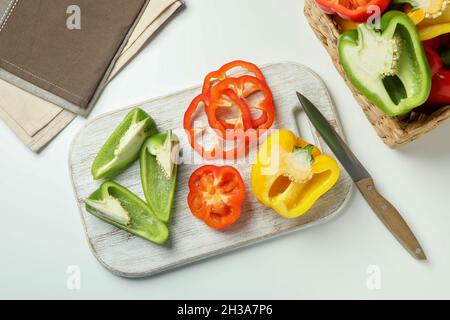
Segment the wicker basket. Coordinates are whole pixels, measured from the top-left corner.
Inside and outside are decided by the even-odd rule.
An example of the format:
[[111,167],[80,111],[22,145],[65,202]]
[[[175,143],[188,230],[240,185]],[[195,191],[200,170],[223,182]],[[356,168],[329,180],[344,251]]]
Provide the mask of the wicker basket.
[[396,117],[389,117],[385,115],[376,107],[372,104],[355,88],[354,88],[345,74],[339,60],[337,49],[337,40],[340,34],[339,27],[330,15],[324,14],[320,8],[315,4],[314,0],[305,0],[305,15],[311,27],[316,35],[326,48],[331,57],[336,68],[347,84],[372,125],[375,129],[377,133],[388,146],[394,148],[413,140],[436,127],[441,123],[450,118],[450,106],[443,107],[431,114],[425,114],[412,111],[408,116],[402,118]]

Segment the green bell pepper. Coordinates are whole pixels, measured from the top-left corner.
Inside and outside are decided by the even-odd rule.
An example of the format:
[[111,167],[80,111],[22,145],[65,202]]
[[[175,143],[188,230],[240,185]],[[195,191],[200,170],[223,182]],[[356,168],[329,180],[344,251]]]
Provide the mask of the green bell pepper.
[[141,150],[140,159],[141,180],[144,194],[148,204],[158,218],[165,222],[169,221],[176,187],[177,171],[178,140],[171,130],[151,136],[144,143]]
[[86,210],[93,215],[117,227],[150,241],[160,244],[164,243],[168,239],[169,233],[167,226],[154,215],[152,211],[143,200],[124,187],[112,181],[106,181],[94,192],[85,200]]
[[129,112],[119,125],[107,140],[98,153],[92,165],[91,172],[94,180],[108,178],[112,178],[131,165],[139,156],[140,149],[145,139],[157,131],[155,121],[145,112],[137,107]]
[[403,115],[424,103],[430,94],[431,86],[431,77],[430,70],[424,50],[414,24],[407,15],[399,11],[389,11],[381,17],[381,31],[372,28],[366,24],[358,24],[358,29],[345,32],[340,36],[338,46],[340,61],[345,72],[353,85],[384,113],[389,116]]

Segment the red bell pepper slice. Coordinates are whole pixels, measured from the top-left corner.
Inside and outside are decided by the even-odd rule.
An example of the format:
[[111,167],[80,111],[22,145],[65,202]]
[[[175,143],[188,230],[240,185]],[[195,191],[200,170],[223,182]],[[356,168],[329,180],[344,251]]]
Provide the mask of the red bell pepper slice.
[[[275,115],[275,111],[272,94],[268,86],[257,78],[245,75],[238,78],[228,78],[222,81],[212,88],[210,92],[210,104],[208,107],[207,112],[211,127],[217,129],[225,135],[224,127],[227,129],[235,127],[234,123],[239,122],[247,123],[247,116],[250,115],[252,128],[260,132],[271,127],[274,121]],[[240,116],[233,119],[224,120],[223,117],[220,117],[219,110],[230,110],[236,105],[242,110],[243,106],[247,105],[248,112],[241,112]],[[251,101],[251,96],[260,92],[263,96],[260,101],[255,102]],[[252,111],[260,112],[255,120],[252,116]],[[248,130],[244,124],[243,129]]]
[[215,143],[212,148],[206,149],[204,145],[205,133],[209,128],[208,123],[196,123],[195,119],[203,113],[205,113],[204,109],[208,104],[209,99],[207,95],[201,94],[194,98],[184,115],[183,125],[189,142],[192,148],[205,159],[209,160],[218,159],[236,159],[246,153],[248,149],[248,144],[244,141],[232,141],[232,148],[224,149],[225,143],[215,130]]
[[378,6],[380,10],[380,13],[385,11],[391,0],[316,0],[316,2],[323,11],[328,14],[337,14],[344,19],[349,20],[360,23],[366,22],[373,13],[373,11],[367,9],[371,6]]
[[199,168],[193,172],[189,180],[189,191],[187,199],[188,205],[193,215],[202,220],[211,228],[223,229],[236,222],[240,216],[242,203],[245,199],[245,185],[239,172],[234,168],[230,166],[221,166],[207,165]]
[[[225,140],[235,140],[239,137],[239,133],[243,134],[247,130],[253,128],[253,126],[250,111],[245,101],[238,97],[234,91],[230,89],[225,89],[219,99],[210,103],[207,108],[208,121],[210,126],[218,131]],[[235,118],[228,118],[234,112],[229,112],[229,110],[223,110],[233,108],[233,105],[237,107],[239,114],[232,115]]]
[[202,90],[202,94],[207,94],[210,90],[213,87],[219,82],[227,78],[234,77],[230,75],[230,71],[234,69],[239,68],[245,70],[249,73],[253,75],[264,83],[266,83],[265,79],[260,69],[254,64],[246,61],[241,60],[237,60],[228,63],[224,65],[218,70],[211,72],[205,77]]

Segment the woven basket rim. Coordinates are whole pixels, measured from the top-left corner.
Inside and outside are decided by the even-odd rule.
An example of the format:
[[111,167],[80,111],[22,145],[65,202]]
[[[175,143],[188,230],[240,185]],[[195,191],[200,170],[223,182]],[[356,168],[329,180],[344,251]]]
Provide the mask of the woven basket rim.
[[304,5],[304,12],[310,26],[317,37],[322,43],[329,54],[337,70],[345,81],[347,85],[368,119],[378,134],[387,145],[394,148],[400,145],[407,143],[428,132],[450,118],[450,105],[442,107],[430,114],[419,113],[414,111],[409,114],[409,118],[405,121],[405,118],[386,116],[351,84],[340,63],[337,50],[337,39],[340,33],[338,25],[334,20],[333,16],[325,14],[316,4],[314,0],[305,0]]

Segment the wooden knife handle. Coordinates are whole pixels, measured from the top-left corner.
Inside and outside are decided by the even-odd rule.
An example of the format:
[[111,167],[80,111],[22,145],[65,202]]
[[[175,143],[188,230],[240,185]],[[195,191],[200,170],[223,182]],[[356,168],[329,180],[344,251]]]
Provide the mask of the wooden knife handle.
[[423,250],[409,227],[395,207],[381,195],[378,192],[375,187],[374,182],[370,177],[356,182],[358,188],[374,212],[401,244],[417,259],[422,260],[427,260]]

